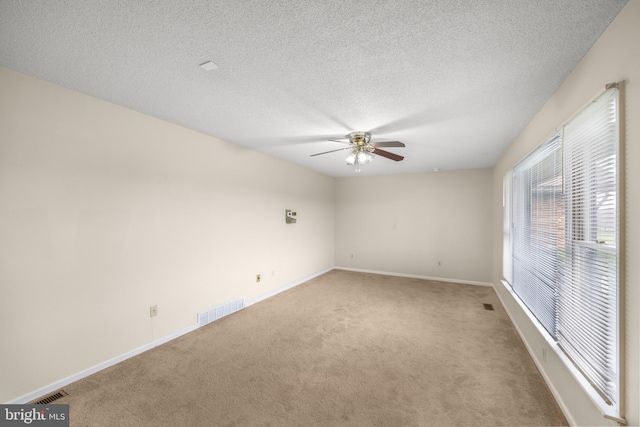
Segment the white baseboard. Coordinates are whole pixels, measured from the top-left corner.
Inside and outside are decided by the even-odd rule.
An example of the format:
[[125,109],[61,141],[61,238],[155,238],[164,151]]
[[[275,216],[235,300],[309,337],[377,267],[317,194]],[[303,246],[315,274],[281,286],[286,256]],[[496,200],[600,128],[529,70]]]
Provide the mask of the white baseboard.
[[321,275],[333,270],[335,267],[330,267],[312,275],[305,277],[294,282],[288,284],[276,289],[254,298],[250,299],[245,302],[245,307],[249,306],[278,294],[301,284]]
[[[114,365],[181,336],[199,328],[200,327],[197,323],[195,324],[139,347],[74,374],[4,403],[9,404],[25,404],[53,392],[70,384]],[[260,296],[247,301],[245,307],[256,303],[299,285],[309,280],[335,269],[331,267],[291,283]]]
[[400,273],[379,271],[374,270],[360,269],[336,266],[335,270],[341,270],[368,273],[375,274],[402,277],[414,278],[428,280],[439,281],[453,283],[473,285],[482,286],[493,287],[493,283],[475,281],[463,280],[447,278],[436,277],[416,275]]
[[[515,321],[500,293],[495,289],[495,285],[493,285],[495,292],[499,299],[512,324],[516,330],[527,350],[550,390],[558,404],[565,417],[571,426],[576,426],[577,424],[571,412],[565,403],[562,397],[555,387],[554,383],[550,377],[524,334]],[[552,342],[548,347],[553,348]]]
[[91,375],[116,364],[153,348],[194,330],[199,326],[195,324],[137,348],[88,368],[77,373],[21,396],[5,403],[10,404],[24,404],[46,395],[74,382]]

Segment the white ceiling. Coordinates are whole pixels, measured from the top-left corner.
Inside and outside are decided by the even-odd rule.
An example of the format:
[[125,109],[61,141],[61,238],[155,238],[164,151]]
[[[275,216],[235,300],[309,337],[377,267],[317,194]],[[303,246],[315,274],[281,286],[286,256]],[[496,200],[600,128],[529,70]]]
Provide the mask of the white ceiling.
[[[372,131],[375,140],[401,140],[407,147],[387,150],[407,157],[399,163],[380,157],[364,167],[360,175],[383,174],[490,167],[548,99],[628,0],[346,0],[340,1],[188,0],[56,0],[38,1],[0,0],[0,65],[331,175],[354,176],[354,169],[345,165],[346,151],[311,157],[315,153],[340,148],[340,143],[327,141],[354,131]],[[197,65],[211,59],[220,69],[208,73]]]

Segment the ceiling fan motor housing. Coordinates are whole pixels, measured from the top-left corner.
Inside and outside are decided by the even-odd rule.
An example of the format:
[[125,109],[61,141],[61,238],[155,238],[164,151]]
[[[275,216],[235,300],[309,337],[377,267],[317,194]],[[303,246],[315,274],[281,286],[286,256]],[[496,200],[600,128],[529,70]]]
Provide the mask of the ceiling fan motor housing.
[[356,131],[350,133],[346,136],[352,144],[359,146],[359,147],[368,145],[370,141],[372,135],[368,132]]

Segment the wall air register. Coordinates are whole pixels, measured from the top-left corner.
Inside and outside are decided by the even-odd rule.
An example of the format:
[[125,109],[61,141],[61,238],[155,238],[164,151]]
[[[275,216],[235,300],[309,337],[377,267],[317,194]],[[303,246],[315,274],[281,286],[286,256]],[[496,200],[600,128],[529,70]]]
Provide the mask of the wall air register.
[[55,401],[63,397],[68,395],[68,393],[61,389],[42,398],[36,401],[30,403],[28,404],[35,405],[45,405]]
[[219,306],[215,307],[203,312],[198,313],[198,325],[203,326],[216,320],[240,310],[244,308],[244,300],[245,299],[241,298]]

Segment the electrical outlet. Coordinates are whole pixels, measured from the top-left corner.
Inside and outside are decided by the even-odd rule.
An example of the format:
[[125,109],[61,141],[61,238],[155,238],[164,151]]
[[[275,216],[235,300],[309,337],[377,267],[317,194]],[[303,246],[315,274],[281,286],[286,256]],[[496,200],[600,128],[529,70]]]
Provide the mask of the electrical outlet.
[[262,275],[258,274],[256,276],[256,282],[258,282],[258,284],[261,280],[261,276]]
[[154,305],[150,307],[150,317],[156,317],[158,313],[158,309],[157,305]]

